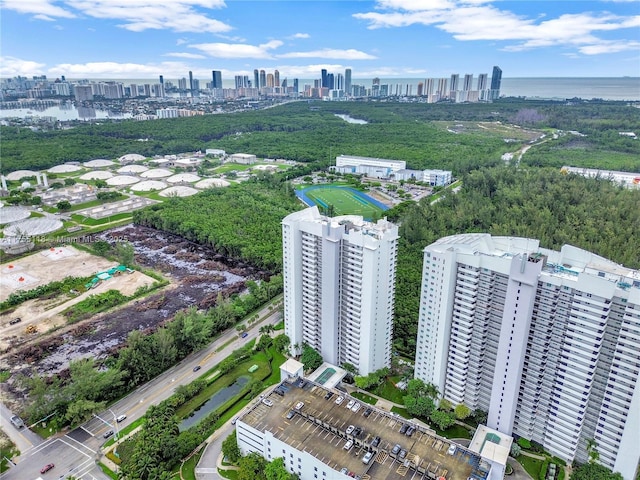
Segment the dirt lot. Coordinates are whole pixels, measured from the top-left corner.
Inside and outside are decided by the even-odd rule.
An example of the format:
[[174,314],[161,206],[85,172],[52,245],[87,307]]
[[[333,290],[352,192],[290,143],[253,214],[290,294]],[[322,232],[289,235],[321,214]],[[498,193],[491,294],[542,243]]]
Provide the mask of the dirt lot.
[[66,245],[42,251],[20,259],[0,265],[0,301],[6,300],[10,294],[18,290],[30,290],[56,280],[60,280],[66,276],[84,277],[89,276],[117,265],[117,264],[104,258],[95,256],[77,249],[72,246]]
[[[265,273],[256,271],[250,266],[228,260],[209,249],[192,243],[176,236],[144,227],[127,226],[104,233],[101,238],[108,241],[121,241],[125,239],[134,245],[136,262],[143,267],[158,271],[170,279],[171,284],[148,296],[117,309],[93,317],[75,324],[61,327],[47,334],[38,333],[25,340],[24,328],[27,322],[37,322],[43,330],[64,324],[64,318],[58,312],[80,298],[66,299],[36,300],[28,302],[0,322],[0,340],[6,348],[0,356],[0,369],[10,369],[13,373],[35,371],[47,374],[60,373],[66,369],[70,360],[84,357],[105,358],[123,345],[129,332],[133,330],[151,331],[172,318],[177,311],[193,306],[204,309],[214,305],[220,292],[225,296],[244,291],[246,280],[262,277]],[[115,287],[128,294],[152,279],[137,272],[109,279],[89,293],[98,293]],[[94,267],[86,275],[113,266],[111,262],[93,257]],[[43,283],[64,277],[65,269],[49,267],[49,278]],[[8,318],[20,316],[23,322],[9,327]],[[37,265],[42,259],[36,254],[26,259]],[[72,257],[76,260],[66,268],[75,270],[79,257]]]

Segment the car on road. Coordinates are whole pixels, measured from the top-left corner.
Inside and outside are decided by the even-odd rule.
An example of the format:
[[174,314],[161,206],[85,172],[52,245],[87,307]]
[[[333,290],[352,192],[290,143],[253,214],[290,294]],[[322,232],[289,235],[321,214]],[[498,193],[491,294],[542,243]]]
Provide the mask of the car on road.
[[106,438],[110,438],[114,433],[113,430],[109,430],[103,434],[103,438],[108,439]]
[[14,325],[21,322],[22,321],[21,318],[17,317],[9,321],[9,325]]
[[119,423],[125,420],[128,417],[124,414],[121,415],[116,418],[116,421]]
[[249,335],[248,334],[247,332],[243,332],[241,336],[241,338],[245,338]]
[[196,372],[200,370],[201,368],[201,366],[200,365],[196,365],[193,369],[193,372]]
[[52,463],[45,465],[40,471],[41,474],[45,474],[46,473],[52,469],[53,469],[55,465]]
[[22,419],[16,415],[13,415],[10,420],[13,425],[17,428],[19,429],[23,427],[24,427],[24,423]]

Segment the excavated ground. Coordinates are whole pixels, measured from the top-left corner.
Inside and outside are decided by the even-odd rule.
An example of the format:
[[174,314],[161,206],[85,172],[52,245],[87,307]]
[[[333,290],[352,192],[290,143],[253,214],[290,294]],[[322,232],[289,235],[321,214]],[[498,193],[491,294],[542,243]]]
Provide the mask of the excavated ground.
[[[73,359],[92,357],[98,359],[105,358],[123,345],[129,332],[135,330],[152,331],[171,319],[180,310],[193,306],[203,310],[214,305],[221,291],[224,297],[244,290],[246,281],[267,276],[249,265],[228,259],[208,248],[190,242],[178,236],[144,227],[130,225],[103,233],[98,237],[109,242],[126,240],[134,245],[136,263],[144,268],[158,272],[170,280],[170,284],[154,293],[116,309],[67,326],[55,316],[60,313],[47,313],[41,304],[50,304],[52,299],[29,301],[19,307],[34,310],[39,308],[43,311],[37,321],[42,328],[35,334],[25,334],[25,327],[31,320],[24,314],[20,324],[9,326],[7,319],[20,316],[18,309],[5,315],[0,332],[5,345],[0,360],[0,369],[10,369],[13,374],[35,372],[48,375],[55,374],[65,376],[69,361]],[[150,277],[137,272],[113,277],[88,293],[97,293],[111,289],[119,289],[128,294],[133,293],[130,284],[143,285],[151,282],[134,281],[136,276],[154,281]],[[71,304],[72,299],[57,299],[59,312]],[[49,281],[64,278],[66,271],[58,271]],[[9,385],[8,390],[18,393]]]

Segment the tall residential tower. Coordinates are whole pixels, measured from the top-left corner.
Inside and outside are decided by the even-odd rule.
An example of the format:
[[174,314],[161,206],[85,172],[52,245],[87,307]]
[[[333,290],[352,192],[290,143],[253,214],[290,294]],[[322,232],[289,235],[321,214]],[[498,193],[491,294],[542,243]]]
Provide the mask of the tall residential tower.
[[435,384],[447,400],[488,411],[488,426],[506,434],[515,434],[542,444],[545,449],[567,461],[588,461],[588,447],[594,440],[600,463],[613,470],[621,472],[626,480],[632,479],[640,458],[640,349],[640,272],[628,269],[585,250],[566,245],[559,252],[540,248],[538,239],[494,237],[488,234],[462,234],[443,238],[425,248],[415,372],[416,377]]
[[325,361],[338,365],[349,363],[355,366],[361,375],[366,375],[376,370],[390,365],[392,340],[392,320],[394,309],[395,275],[398,237],[398,227],[383,219],[375,223],[364,221],[362,217],[353,215],[332,218],[321,215],[316,206],[289,215],[283,221],[284,328],[293,345],[309,344],[321,353]]

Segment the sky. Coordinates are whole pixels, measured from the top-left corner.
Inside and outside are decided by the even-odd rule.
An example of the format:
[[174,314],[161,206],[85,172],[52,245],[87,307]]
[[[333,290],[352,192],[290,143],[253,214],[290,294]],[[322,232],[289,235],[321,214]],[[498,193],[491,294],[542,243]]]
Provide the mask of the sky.
[[189,71],[202,81],[211,81],[211,70],[220,70],[226,83],[236,75],[253,75],[253,69],[279,70],[281,78],[319,79],[321,68],[337,74],[351,67],[353,78],[441,78],[456,73],[491,74],[494,64],[501,67],[504,77],[640,77],[640,0],[563,1],[547,0],[502,1],[498,0],[282,0],[0,0],[0,77],[44,75],[50,78],[85,79],[157,79],[160,74],[167,80],[187,77]]

